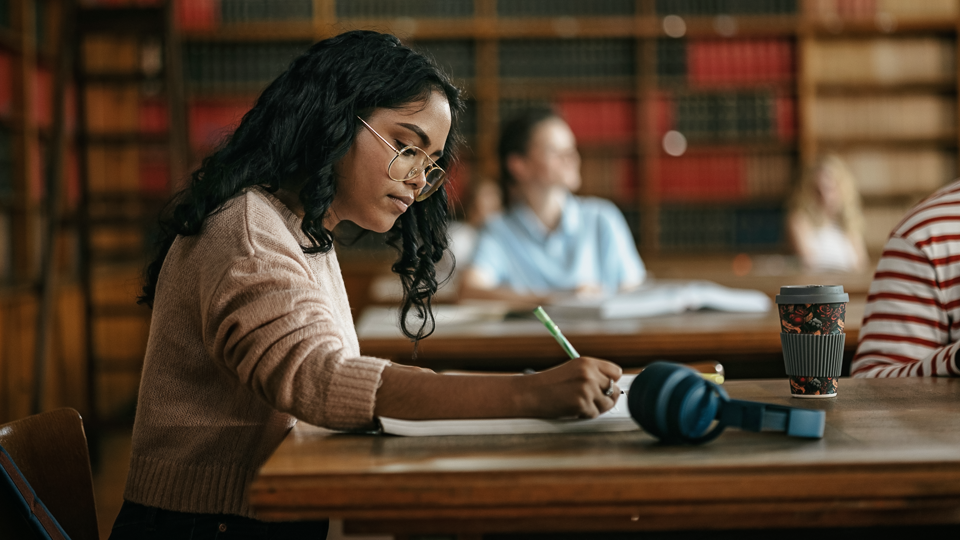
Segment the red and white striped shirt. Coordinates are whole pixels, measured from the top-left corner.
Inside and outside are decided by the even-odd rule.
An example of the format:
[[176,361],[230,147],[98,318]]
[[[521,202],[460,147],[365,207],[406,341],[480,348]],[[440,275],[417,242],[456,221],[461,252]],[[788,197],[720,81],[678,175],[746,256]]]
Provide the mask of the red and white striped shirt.
[[960,346],[960,180],[938,191],[917,205],[895,228],[885,246],[870,288],[858,348],[851,364],[851,375],[857,377],[960,376],[956,353]]

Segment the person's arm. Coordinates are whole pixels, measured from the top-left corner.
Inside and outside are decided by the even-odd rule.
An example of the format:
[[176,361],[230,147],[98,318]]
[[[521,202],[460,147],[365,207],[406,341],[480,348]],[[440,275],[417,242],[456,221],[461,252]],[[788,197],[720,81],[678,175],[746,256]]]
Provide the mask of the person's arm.
[[933,264],[922,251],[905,239],[895,236],[888,240],[870,288],[863,324],[860,331],[860,343],[851,365],[851,375],[857,377],[942,376],[959,376],[960,372],[956,357],[960,342],[949,342],[950,321]]
[[601,225],[599,241],[603,243],[600,251],[602,259],[600,264],[605,268],[616,269],[617,290],[628,291],[636,288],[644,282],[647,276],[646,269],[637,250],[635,241],[627,223],[621,211],[611,202],[603,200],[600,212]]
[[[620,394],[615,382],[619,380],[622,372],[620,367],[610,362],[588,357],[580,357],[548,370],[528,375],[444,375],[425,370],[393,364],[382,372],[382,383],[377,392],[375,415],[406,419],[508,418],[513,417],[531,417],[548,418],[569,417],[592,418],[612,408]],[[604,393],[612,388],[609,396]]]

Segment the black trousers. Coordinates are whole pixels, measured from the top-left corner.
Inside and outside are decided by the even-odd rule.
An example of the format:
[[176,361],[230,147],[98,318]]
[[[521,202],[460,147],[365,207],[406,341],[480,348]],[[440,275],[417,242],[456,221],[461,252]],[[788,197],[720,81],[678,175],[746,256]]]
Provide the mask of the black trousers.
[[231,539],[256,540],[326,540],[329,521],[267,522],[235,515],[186,513],[164,510],[124,501],[111,532],[109,540],[227,540]]

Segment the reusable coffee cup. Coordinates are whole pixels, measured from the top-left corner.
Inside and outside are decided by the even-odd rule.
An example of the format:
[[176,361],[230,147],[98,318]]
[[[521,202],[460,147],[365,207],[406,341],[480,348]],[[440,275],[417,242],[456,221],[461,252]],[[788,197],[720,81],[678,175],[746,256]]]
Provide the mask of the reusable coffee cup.
[[776,297],[780,320],[782,349],[792,397],[801,398],[828,398],[837,396],[838,380],[841,373],[845,336],[844,329],[845,311],[849,296],[840,285],[798,285],[781,287],[780,292]]

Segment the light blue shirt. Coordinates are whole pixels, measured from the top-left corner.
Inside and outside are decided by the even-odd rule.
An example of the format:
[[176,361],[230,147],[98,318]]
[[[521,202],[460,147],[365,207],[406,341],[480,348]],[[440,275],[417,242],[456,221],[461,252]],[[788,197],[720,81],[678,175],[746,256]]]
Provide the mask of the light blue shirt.
[[473,260],[473,268],[492,279],[496,286],[505,286],[520,292],[542,294],[551,292],[572,290],[582,285],[598,285],[607,293],[617,292],[622,286],[640,284],[645,277],[646,272],[624,217],[613,203],[603,199],[570,195],[565,202],[560,223],[555,230],[549,231],[527,205],[518,202],[506,213],[491,218],[481,230]]

